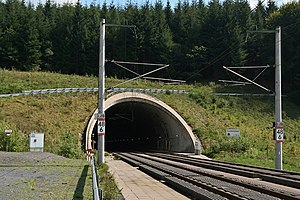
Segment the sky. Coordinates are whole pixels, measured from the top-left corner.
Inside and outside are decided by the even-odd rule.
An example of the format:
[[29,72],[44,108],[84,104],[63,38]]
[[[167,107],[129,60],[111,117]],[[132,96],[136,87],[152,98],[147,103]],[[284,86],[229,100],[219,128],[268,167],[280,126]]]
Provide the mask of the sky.
[[[108,4],[112,3],[112,2],[116,5],[124,6],[127,2],[131,1],[132,3],[136,3],[140,5],[144,4],[147,0],[80,0],[82,5],[88,5],[92,3],[90,2],[94,2],[101,5],[105,2]],[[52,1],[60,4],[67,3],[75,3],[78,1],[76,0],[52,0]],[[277,6],[280,6],[289,2],[295,1],[297,0],[276,0]],[[258,1],[259,0],[248,0],[250,3],[251,8],[253,8],[257,5]],[[29,1],[35,4],[33,5],[37,5],[40,1],[43,5],[44,4],[46,0],[31,0]],[[175,7],[179,0],[169,0],[173,8]],[[150,0],[148,1],[153,4],[157,1],[155,0]],[[160,0],[162,1],[165,6],[167,1],[167,0]],[[205,0],[206,5],[210,0]],[[181,0],[182,2],[184,1],[182,0]],[[267,0],[264,1],[267,2]]]

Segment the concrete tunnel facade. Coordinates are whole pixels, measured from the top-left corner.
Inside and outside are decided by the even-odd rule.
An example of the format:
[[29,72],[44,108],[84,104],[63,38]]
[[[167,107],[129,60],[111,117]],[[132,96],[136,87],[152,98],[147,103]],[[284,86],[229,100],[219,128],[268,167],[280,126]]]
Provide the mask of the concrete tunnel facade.
[[[142,93],[125,92],[116,94],[105,100],[105,118],[106,122],[105,131],[105,151],[157,151],[180,152],[194,152],[196,138],[192,132],[191,128],[185,121],[176,111],[166,104],[158,99]],[[98,109],[96,109],[88,124],[85,135],[85,145],[86,149],[93,149],[92,138],[92,134],[97,135],[97,120],[94,116],[98,113]]]

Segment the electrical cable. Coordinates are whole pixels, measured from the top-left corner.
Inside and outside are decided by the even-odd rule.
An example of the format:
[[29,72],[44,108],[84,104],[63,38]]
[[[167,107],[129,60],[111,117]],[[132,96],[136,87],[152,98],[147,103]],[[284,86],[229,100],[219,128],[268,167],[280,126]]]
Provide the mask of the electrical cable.
[[[235,43],[237,44],[232,45],[229,47],[216,57],[215,58],[215,59],[206,66],[196,72],[185,80],[186,81],[187,81],[194,77],[195,76],[199,75],[200,73],[201,72],[211,66],[218,61],[229,54],[233,51],[237,49],[238,49],[238,47],[236,48],[231,48],[234,46],[238,44],[238,42]],[[256,7],[261,5],[266,1],[264,0],[260,2]],[[256,9],[254,8],[250,10],[249,15]],[[221,55],[227,51],[230,50],[229,52],[223,55]],[[245,43],[248,41],[243,42]],[[224,36],[223,38],[225,38]]]
[[294,26],[300,23],[300,19],[299,21],[297,21],[293,23],[286,26],[282,27],[282,29],[286,29],[292,27],[290,26]]

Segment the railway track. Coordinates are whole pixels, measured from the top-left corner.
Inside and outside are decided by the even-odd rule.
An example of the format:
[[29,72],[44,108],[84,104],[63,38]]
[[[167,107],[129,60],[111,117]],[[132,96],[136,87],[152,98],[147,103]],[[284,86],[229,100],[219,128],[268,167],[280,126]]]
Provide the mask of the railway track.
[[186,195],[192,199],[235,199],[239,200],[243,199],[268,199],[272,200],[279,199],[296,199],[300,200],[300,173],[269,169],[229,163],[188,157],[184,156],[158,153],[115,153],[114,155],[136,167],[155,178],[160,180]]

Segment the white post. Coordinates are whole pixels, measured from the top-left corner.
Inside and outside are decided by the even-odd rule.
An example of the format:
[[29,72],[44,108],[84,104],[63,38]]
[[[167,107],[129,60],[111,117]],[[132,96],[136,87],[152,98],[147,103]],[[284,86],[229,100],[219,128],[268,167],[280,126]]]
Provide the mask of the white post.
[[101,164],[105,162],[104,157],[105,134],[105,122],[104,105],[105,85],[105,19],[100,20],[100,42],[99,46],[100,50],[99,55],[99,74],[98,95],[98,114],[97,118],[98,122],[98,139],[97,143],[98,153],[98,164]]
[[[282,100],[281,93],[282,95],[281,88],[281,27],[277,27],[276,30],[275,50],[275,56],[276,60],[275,65],[276,63],[275,72],[275,120],[275,124],[282,123]],[[275,168],[278,169],[282,170],[282,141],[279,141],[275,140],[276,157],[275,160]]]

